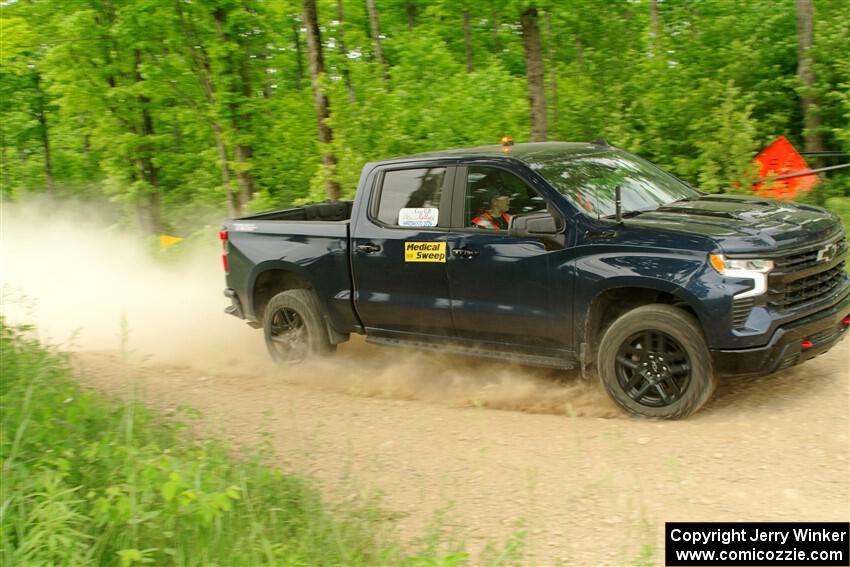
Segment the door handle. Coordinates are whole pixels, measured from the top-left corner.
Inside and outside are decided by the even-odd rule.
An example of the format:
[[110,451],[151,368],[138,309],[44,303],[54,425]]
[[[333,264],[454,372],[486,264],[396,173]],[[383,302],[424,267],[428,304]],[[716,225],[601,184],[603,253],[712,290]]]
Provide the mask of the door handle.
[[452,255],[463,258],[471,258],[479,255],[479,250],[464,247],[462,248],[457,248],[452,250]]
[[361,244],[356,247],[358,251],[366,253],[374,253],[380,251],[380,246],[372,243],[367,243],[365,244]]

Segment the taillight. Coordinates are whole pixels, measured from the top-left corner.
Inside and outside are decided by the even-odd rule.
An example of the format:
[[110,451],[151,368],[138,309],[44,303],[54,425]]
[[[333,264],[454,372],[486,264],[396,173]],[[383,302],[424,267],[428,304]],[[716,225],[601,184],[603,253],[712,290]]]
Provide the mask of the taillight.
[[222,263],[226,275],[228,272],[228,232],[225,228],[219,232],[219,236],[222,244]]

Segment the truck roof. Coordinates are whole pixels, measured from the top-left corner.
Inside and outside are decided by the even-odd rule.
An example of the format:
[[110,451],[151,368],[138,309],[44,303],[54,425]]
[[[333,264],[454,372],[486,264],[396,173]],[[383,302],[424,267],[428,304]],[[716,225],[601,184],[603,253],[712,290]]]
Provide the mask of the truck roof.
[[530,164],[546,162],[555,159],[562,159],[567,156],[572,157],[579,157],[585,155],[610,151],[612,147],[588,143],[566,142],[536,142],[515,144],[511,146],[504,146],[496,144],[423,153],[383,160],[379,163],[383,163],[412,160],[456,158],[472,158],[515,159]]

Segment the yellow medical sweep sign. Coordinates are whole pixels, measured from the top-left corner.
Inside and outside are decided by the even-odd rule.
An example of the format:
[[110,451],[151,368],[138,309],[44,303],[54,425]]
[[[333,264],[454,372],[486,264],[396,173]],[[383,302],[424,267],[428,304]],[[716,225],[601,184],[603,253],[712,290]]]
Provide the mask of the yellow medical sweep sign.
[[405,242],[405,262],[433,262],[446,263],[446,242]]

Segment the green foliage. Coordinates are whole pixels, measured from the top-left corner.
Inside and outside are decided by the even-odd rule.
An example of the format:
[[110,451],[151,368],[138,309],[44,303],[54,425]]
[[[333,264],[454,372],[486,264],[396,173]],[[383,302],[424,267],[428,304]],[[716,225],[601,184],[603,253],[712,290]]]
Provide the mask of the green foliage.
[[656,553],[654,547],[648,544],[644,544],[641,548],[639,555],[632,560],[631,565],[634,567],[652,567],[656,565],[655,558]]
[[850,235],[850,198],[846,197],[832,197],[826,200],[825,207],[840,218],[849,237]]
[[734,187],[749,187],[751,182],[758,177],[747,175],[750,162],[759,149],[756,140],[757,127],[751,116],[753,105],[731,81],[725,85],[719,85],[708,80],[705,87],[696,91],[701,94],[711,92],[710,99],[715,107],[715,111],[695,120],[689,127],[699,153],[697,159],[686,161],[680,158],[676,160],[678,168],[684,176],[697,180],[697,185],[703,190],[714,193],[731,191]]
[[[263,464],[263,451],[234,458],[233,449],[215,441],[193,441],[181,431],[185,426],[178,421],[165,421],[133,401],[117,405],[81,389],[70,380],[66,357],[31,340],[25,329],[9,327],[0,318],[0,360],[4,386],[0,392],[0,456],[2,460],[2,482],[0,486],[0,561],[6,565],[254,565],[459,565],[467,555],[453,551],[444,552],[436,545],[408,559],[388,537],[385,520],[371,509],[331,510],[304,480],[285,475]],[[191,412],[183,410],[183,419],[191,418]]]
[[[452,147],[495,142],[505,132],[521,142],[528,138],[529,122],[520,12],[535,4],[542,15],[549,139],[588,140],[603,135],[616,145],[641,154],[704,190],[718,192],[746,186],[749,160],[776,136],[783,134],[801,149],[803,138],[794,0],[659,2],[660,23],[655,37],[647,0],[506,1],[377,0],[389,80],[375,58],[365,3],[343,0],[344,19],[340,20],[336,0],[317,2],[326,70],[321,82],[329,96],[333,142],[327,147],[338,159],[334,169],[321,166],[301,2],[148,0],[5,2],[0,8],[0,194],[7,199],[50,190],[50,169],[57,194],[110,199],[124,206],[128,221],[159,208],[159,218],[148,218],[149,229],[187,234],[198,227],[197,217],[214,210],[219,216],[323,199],[326,179],[339,181],[344,197],[352,197],[362,165],[369,160]],[[825,149],[850,153],[850,31],[845,0],[823,0],[816,3],[814,69]],[[816,203],[832,196],[850,196],[847,176],[818,187]],[[463,11],[469,13],[473,72],[466,72]]]

